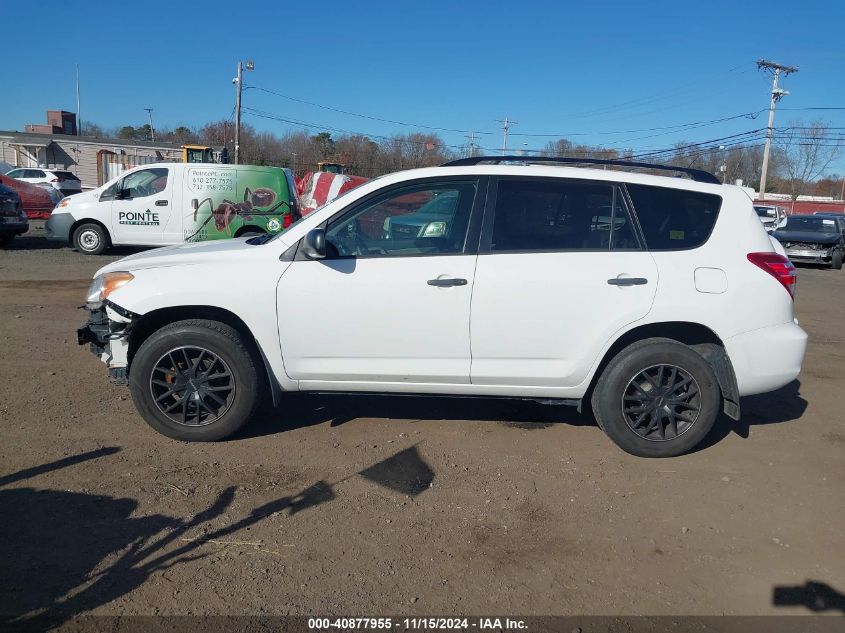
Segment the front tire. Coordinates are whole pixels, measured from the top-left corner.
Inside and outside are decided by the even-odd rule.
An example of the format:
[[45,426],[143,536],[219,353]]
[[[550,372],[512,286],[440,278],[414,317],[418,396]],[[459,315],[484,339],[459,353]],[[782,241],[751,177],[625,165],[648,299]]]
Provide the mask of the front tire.
[[836,270],[840,270],[843,265],[843,256],[842,252],[836,251],[832,256],[830,264],[830,268]]
[[216,441],[232,435],[248,422],[260,404],[261,379],[253,351],[236,330],[220,322],[199,319],[181,321],[168,325],[151,335],[137,350],[130,369],[129,386],[134,404],[147,423],[159,433],[182,441]]
[[79,226],[74,232],[72,238],[74,248],[81,253],[91,255],[98,255],[103,253],[109,245],[109,237],[107,232],[101,225],[93,223],[88,223]]
[[695,447],[710,431],[719,413],[721,402],[721,391],[714,370],[703,357],[687,346],[671,340],[654,338],[637,342],[622,350],[607,366],[596,384],[592,399],[593,411],[599,425],[618,446],[627,452],[640,457],[671,457],[683,454]]
[[16,234],[8,233],[6,234],[0,234],[0,247],[5,247],[11,244],[15,237]]

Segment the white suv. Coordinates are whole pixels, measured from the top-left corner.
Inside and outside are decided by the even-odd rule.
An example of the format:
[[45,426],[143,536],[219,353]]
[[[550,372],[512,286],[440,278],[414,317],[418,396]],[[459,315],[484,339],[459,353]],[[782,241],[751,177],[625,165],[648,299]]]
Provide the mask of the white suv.
[[550,399],[591,407],[600,426],[622,449],[639,456],[675,456],[690,450],[706,436],[721,410],[736,420],[741,396],[775,390],[797,378],[808,338],[793,318],[794,267],[776,251],[742,188],[722,185],[709,173],[682,168],[693,180],[627,172],[531,164],[519,157],[463,159],[444,166],[395,173],[366,183],[303,218],[281,234],[163,248],[127,257],[98,270],[86,300],[91,319],[77,334],[108,366],[113,381],[128,384],[136,407],[150,426],[173,439],[208,441],[228,437],[246,423],[266,393],[278,404],[286,391],[379,392]]
[[82,191],[81,181],[76,175],[69,171],[40,168],[19,168],[13,170],[6,174],[6,176],[34,184],[42,184],[51,186],[66,196],[79,193]]

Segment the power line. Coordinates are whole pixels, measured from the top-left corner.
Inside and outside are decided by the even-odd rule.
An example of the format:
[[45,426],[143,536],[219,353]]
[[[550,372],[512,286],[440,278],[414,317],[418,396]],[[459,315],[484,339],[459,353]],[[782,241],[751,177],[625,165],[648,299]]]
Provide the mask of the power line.
[[[416,128],[458,133],[473,133],[473,131],[461,129],[411,123],[358,113],[301,99],[280,93],[272,90],[257,86],[246,86],[243,88],[258,90],[270,94],[295,102],[347,115],[375,121]],[[474,132],[477,134],[490,134],[490,132]]]
[[761,110],[755,111],[704,121],[699,121],[668,126],[657,127],[626,130],[591,132],[571,132],[549,133],[514,133],[510,136],[529,137],[563,137],[580,136],[611,135],[644,132],[667,130],[675,131],[684,128],[696,128],[742,118],[746,118],[755,119],[760,113],[765,112],[765,108]]
[[[618,102],[608,106],[603,107],[572,114],[567,118],[584,118],[596,115],[601,115],[623,110],[627,111],[637,107],[655,102],[665,102],[665,96],[684,94],[691,91],[683,89],[688,87],[696,92],[700,92],[701,88],[701,79],[697,78],[696,80],[683,83],[674,90],[622,102]],[[731,74],[743,68],[747,69],[742,74],[753,71],[753,67],[751,67],[747,64],[741,64],[722,72],[715,73],[710,77],[714,77]]]
[[[244,112],[247,112],[254,116],[298,126],[308,129],[336,132],[344,134],[389,140],[394,137],[386,135],[376,134],[336,127],[319,123],[303,121],[282,117],[266,111],[257,110],[253,108],[244,107]],[[415,141],[407,138],[402,138],[402,142],[414,145],[427,145],[432,144],[430,140]],[[463,149],[460,145],[442,143],[437,143],[438,146],[456,149]]]

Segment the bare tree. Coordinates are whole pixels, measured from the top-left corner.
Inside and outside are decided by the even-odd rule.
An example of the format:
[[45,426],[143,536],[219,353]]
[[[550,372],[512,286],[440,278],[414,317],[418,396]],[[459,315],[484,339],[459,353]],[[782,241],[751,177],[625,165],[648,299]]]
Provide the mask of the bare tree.
[[785,182],[793,201],[810,188],[812,182],[820,178],[841,154],[843,142],[838,136],[830,137],[828,124],[822,120],[815,120],[807,127],[802,121],[791,121],[786,129],[777,133],[776,142],[782,151],[783,159],[783,169],[786,177]]

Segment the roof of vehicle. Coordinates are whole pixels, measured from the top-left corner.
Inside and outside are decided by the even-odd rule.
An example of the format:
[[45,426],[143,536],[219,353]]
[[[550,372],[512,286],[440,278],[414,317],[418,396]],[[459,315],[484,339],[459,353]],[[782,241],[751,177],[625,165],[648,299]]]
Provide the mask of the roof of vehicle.
[[742,191],[739,187],[732,185],[714,184],[694,181],[686,178],[659,176],[615,169],[597,169],[593,168],[531,164],[505,164],[501,165],[480,164],[468,166],[447,166],[419,168],[386,175],[381,178],[398,182],[414,178],[436,177],[446,175],[468,175],[529,176],[552,178],[561,178],[599,180],[676,188],[722,195],[728,190]]
[[137,165],[131,168],[133,170],[143,168],[153,168],[170,167],[176,165],[184,165],[193,168],[238,168],[261,169],[287,170],[289,169],[275,166],[263,165],[234,164],[226,163],[186,163],[179,161],[162,161],[153,163]]
[[655,171],[682,173],[687,175],[697,182],[704,182],[712,184],[723,184],[713,174],[701,169],[674,165],[644,162],[622,159],[555,156],[538,156],[530,157],[522,155],[504,155],[500,156],[475,156],[446,162],[443,166],[461,166],[476,165],[484,163],[497,164],[509,163],[516,164],[586,165],[614,166],[628,168],[643,168]]

